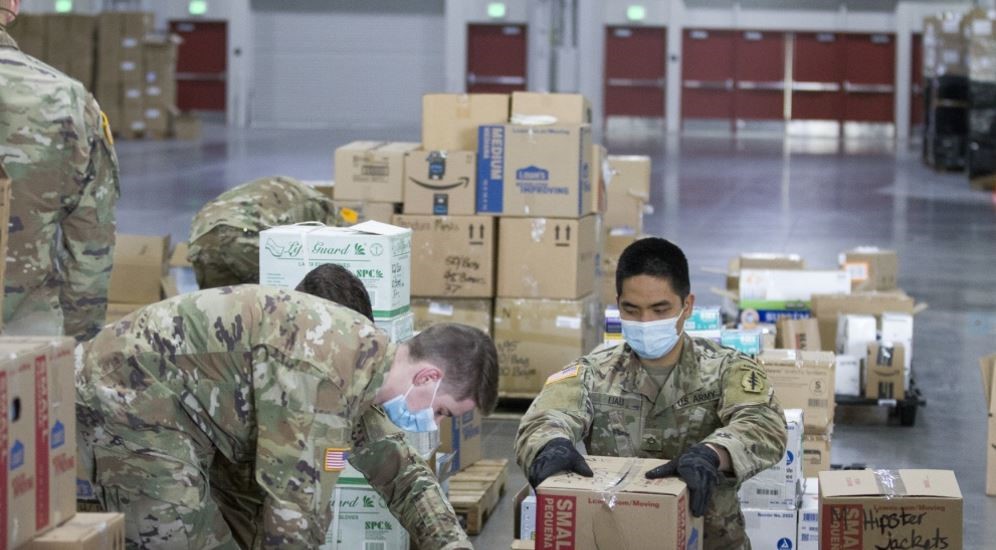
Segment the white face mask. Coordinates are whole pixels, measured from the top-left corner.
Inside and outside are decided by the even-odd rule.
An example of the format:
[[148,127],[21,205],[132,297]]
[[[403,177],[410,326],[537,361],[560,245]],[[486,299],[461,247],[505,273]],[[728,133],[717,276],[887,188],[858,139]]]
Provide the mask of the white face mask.
[[663,357],[675,347],[680,337],[676,327],[678,321],[684,311],[683,307],[675,317],[667,319],[646,322],[621,320],[622,330],[625,341],[641,359],[655,360]]

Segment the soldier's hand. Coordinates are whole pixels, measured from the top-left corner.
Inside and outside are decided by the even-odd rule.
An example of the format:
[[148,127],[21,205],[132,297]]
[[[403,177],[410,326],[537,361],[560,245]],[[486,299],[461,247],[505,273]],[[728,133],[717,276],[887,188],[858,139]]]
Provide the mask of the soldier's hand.
[[705,514],[719,480],[719,473],[720,459],[718,453],[704,444],[698,444],[689,448],[678,458],[647,472],[645,477],[652,479],[667,477],[677,475],[685,482],[689,489],[691,501],[691,511],[694,517],[700,517]]
[[536,456],[529,468],[528,479],[534,489],[540,485],[545,479],[555,474],[566,471],[573,472],[586,477],[592,477],[593,473],[584,458],[577,450],[572,442],[565,438],[558,438],[552,440],[544,446]]

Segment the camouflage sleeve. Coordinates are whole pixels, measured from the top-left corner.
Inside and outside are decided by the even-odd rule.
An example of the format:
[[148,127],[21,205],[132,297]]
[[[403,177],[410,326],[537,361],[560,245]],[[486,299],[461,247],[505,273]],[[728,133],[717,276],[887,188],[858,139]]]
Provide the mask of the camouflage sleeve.
[[389,508],[415,540],[418,548],[425,550],[460,549],[473,549],[469,541],[436,478],[424,461],[416,455],[405,441],[403,433],[391,423],[381,408],[375,406],[362,416],[354,429],[353,441],[356,452],[350,456],[350,463],[364,474],[377,492],[385,499]]
[[551,376],[520,422],[515,447],[517,462],[523,470],[527,471],[535,456],[549,441],[558,438],[566,438],[575,443],[583,440],[588,434],[593,418],[593,409],[589,394],[594,374],[592,368],[581,359]]
[[718,414],[724,425],[708,436],[703,442],[721,446],[729,452],[737,482],[741,483],[773,465],[781,459],[785,452],[787,440],[787,428],[783,411],[774,395],[774,390],[768,381],[763,367],[742,356],[732,356],[722,375],[723,395]]
[[117,160],[104,118],[93,96],[88,96],[84,114],[84,121],[90,155],[80,182],[82,188],[79,201],[62,222],[63,251],[61,259],[66,279],[60,293],[60,301],[65,317],[64,334],[76,336],[79,341],[93,337],[103,324],[106,312],[107,296],[115,237],[115,208],[120,192]]

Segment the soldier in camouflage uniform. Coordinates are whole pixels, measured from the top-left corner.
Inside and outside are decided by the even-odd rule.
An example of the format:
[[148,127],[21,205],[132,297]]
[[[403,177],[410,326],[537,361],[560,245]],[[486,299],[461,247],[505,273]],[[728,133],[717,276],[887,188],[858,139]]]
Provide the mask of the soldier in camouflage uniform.
[[19,1],[0,0],[0,153],[0,164],[12,180],[12,191],[3,315],[8,334],[69,335],[81,340],[92,337],[104,322],[115,235],[115,207],[119,194],[118,167],[107,122],[94,98],[82,84],[22,52],[4,28],[17,12]]
[[258,235],[261,230],[275,226],[306,222],[319,222],[337,226],[336,210],[331,199],[293,178],[278,176],[254,180],[227,191],[205,205],[192,220],[188,258],[192,264],[200,289],[259,282],[259,250]]
[[574,444],[582,442],[591,455],[670,459],[667,464],[647,472],[648,478],[678,475],[689,485],[692,514],[705,517],[704,548],[721,550],[750,549],[737,496],[739,484],[779,461],[786,450],[787,429],[784,416],[762,367],[748,357],[707,340],[680,334],[694,302],[688,279],[687,261],[679,248],[664,239],[650,238],[635,242],[620,256],[616,284],[626,344],[594,351],[551,376],[521,421],[516,442],[517,460],[535,487],[547,477],[565,470],[589,476],[593,474]]
[[477,406],[486,415],[494,408],[497,394],[497,363],[493,343],[482,332],[460,325],[446,325],[396,346],[365,317],[342,306],[298,292],[246,285],[194,292],[146,307],[107,327],[85,347],[77,375],[77,412],[83,473],[94,482],[99,498],[109,510],[126,512],[126,537],[129,548],[237,548],[209,487],[209,467],[214,459],[254,464],[254,480],[266,493],[256,539],[243,545],[258,548],[316,548],[324,539],[331,520],[330,497],[345,459],[365,474],[421,548],[472,548],[434,477],[396,429],[389,429],[384,409],[374,405],[400,401],[413,410],[428,411],[429,418],[465,413]]

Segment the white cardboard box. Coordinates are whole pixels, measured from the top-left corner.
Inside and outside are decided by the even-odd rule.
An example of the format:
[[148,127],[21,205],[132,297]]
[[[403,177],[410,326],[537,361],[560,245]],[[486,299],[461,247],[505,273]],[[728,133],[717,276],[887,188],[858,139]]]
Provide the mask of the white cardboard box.
[[375,318],[375,325],[388,334],[392,342],[403,342],[413,337],[414,333],[414,316],[413,312],[409,311],[404,314],[389,318]]
[[862,358],[868,354],[868,345],[876,341],[877,328],[875,317],[868,315],[840,315],[838,319],[836,350],[837,354],[849,355]]
[[260,284],[280,288],[294,288],[312,268],[325,264],[337,264],[346,268],[361,280],[369,293],[375,318],[386,319],[405,314],[410,308],[411,272],[411,230],[374,221],[368,221],[346,228],[305,225],[281,226],[262,231],[260,235]]
[[797,524],[797,510],[772,510],[749,508],[744,508],[742,511],[745,517],[746,531],[753,550],[795,550],[796,546]]
[[780,461],[770,468],[761,472],[754,477],[744,482],[738,494],[741,504],[745,508],[795,510],[802,487],[803,478],[802,469],[803,448],[802,443],[804,428],[803,411],[799,409],[786,409],[785,414],[788,430],[788,441],[785,455]]
[[325,544],[321,545],[321,550],[349,550],[367,548],[375,548],[408,550],[410,539],[408,533],[390,511],[382,497],[370,486],[363,474],[348,464],[336,483],[331,503],[333,518],[326,535]]
[[860,397],[863,393],[861,361],[858,357],[851,355],[836,355],[835,384],[835,394],[842,395]]
[[805,491],[803,495],[798,517],[797,550],[819,550],[819,501],[818,478],[805,478]]
[[889,343],[902,344],[904,351],[904,372],[907,389],[909,387],[913,349],[913,316],[909,314],[884,312],[882,316],[881,339],[882,343]]
[[535,540],[536,512],[537,501],[535,495],[531,494],[522,501],[520,515],[520,527],[519,540]]

